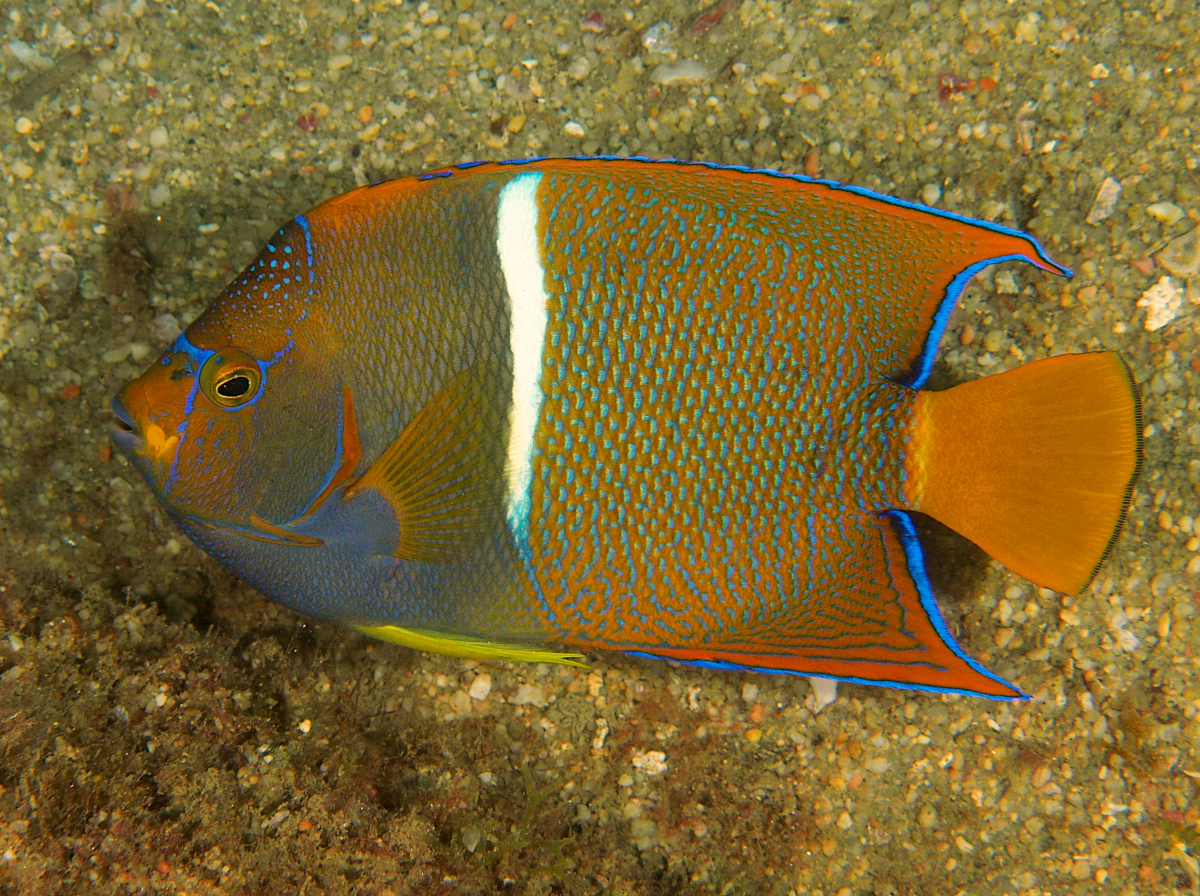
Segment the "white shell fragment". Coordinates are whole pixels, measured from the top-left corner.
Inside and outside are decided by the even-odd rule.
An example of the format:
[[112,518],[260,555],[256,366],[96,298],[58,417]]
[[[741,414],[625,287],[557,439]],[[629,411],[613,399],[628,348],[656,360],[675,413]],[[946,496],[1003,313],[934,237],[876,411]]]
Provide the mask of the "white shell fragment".
[[633,766],[649,776],[655,776],[664,773],[668,768],[667,756],[661,751],[651,750],[637,753],[632,758]]
[[1186,278],[1200,274],[1200,227],[1173,239],[1159,254],[1156,259],[1161,266],[1173,275]]
[[1184,210],[1174,203],[1168,202],[1158,202],[1148,206],[1146,210],[1149,215],[1159,221],[1169,226],[1174,224],[1180,220],[1185,214]]
[[1086,220],[1087,224],[1096,224],[1110,217],[1114,210],[1122,188],[1120,183],[1112,177],[1108,177],[1102,183],[1092,207],[1087,216]]
[[1144,330],[1151,332],[1156,331],[1166,326],[1174,320],[1182,303],[1182,291],[1173,278],[1164,276],[1138,300],[1137,306],[1148,309]]
[[837,698],[837,681],[829,678],[810,676],[809,681],[813,691],[805,701],[805,707],[815,715],[829,705],[835,702]]
[[675,63],[663,64],[656,67],[651,74],[651,80],[656,83],[666,85],[678,83],[698,82],[710,80],[712,76],[711,71],[700,62],[693,60],[683,60]]

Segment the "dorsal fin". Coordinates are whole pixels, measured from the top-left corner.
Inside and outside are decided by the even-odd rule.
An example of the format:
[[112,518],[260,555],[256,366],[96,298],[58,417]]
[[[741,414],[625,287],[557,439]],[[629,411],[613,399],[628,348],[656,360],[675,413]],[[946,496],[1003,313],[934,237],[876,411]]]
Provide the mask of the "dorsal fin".
[[502,514],[504,491],[505,424],[499,386],[503,382],[500,371],[482,363],[456,375],[415,415],[397,439],[347,491],[346,498],[367,489],[375,489],[393,508],[398,524],[397,558],[416,562],[443,563],[458,559]]

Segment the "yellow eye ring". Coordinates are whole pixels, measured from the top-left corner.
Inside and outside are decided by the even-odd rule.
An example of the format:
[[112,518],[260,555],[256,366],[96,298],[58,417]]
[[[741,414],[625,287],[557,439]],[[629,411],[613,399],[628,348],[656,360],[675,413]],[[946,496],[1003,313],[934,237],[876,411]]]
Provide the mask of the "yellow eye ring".
[[231,348],[213,354],[203,365],[200,372],[199,385],[206,398],[218,407],[229,409],[241,407],[256,398],[259,392],[262,377],[257,360],[246,352]]

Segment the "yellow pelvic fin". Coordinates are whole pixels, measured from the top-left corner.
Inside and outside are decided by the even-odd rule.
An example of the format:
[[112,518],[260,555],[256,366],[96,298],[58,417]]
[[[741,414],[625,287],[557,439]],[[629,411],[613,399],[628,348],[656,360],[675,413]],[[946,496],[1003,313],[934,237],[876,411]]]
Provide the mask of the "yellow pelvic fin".
[[412,419],[403,432],[347,492],[348,498],[365,489],[374,489],[392,506],[399,524],[397,558],[416,562],[443,563],[458,560],[488,526],[501,518],[504,492],[505,422],[497,388],[503,381],[499,372],[481,364],[454,377]]
[[477,660],[504,660],[552,663],[587,668],[584,664],[577,661],[583,658],[582,654],[558,651],[544,647],[509,644],[455,634],[403,628],[398,626],[385,625],[381,626],[354,626],[357,630],[369,636],[385,641],[414,649]]
[[1142,456],[1140,398],[1129,367],[1113,352],[1056,356],[942,391],[919,393],[907,443],[905,497],[908,507],[928,514],[971,540],[1011,570],[1040,585],[1065,593],[1078,593],[1091,582],[1115,541],[1129,507]]

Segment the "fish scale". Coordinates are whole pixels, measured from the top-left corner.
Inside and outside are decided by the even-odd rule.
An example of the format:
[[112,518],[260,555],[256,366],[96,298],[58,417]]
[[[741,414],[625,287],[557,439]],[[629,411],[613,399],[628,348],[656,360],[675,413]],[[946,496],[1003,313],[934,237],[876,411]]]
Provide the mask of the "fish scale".
[[[753,282],[755,290],[729,289],[720,266],[672,266],[690,233],[721,215],[724,239],[750,248],[760,215],[722,215],[694,196],[677,212],[649,213],[664,201],[661,193],[631,208],[613,198],[636,199],[638,190],[557,173],[542,188],[559,199],[544,216],[545,261],[551,304],[545,391],[549,396],[593,395],[581,413],[568,402],[547,402],[557,413],[546,420],[540,442],[533,502],[537,511],[530,571],[547,603],[546,626],[571,643],[600,635],[613,644],[659,646],[680,640],[676,621],[704,616],[702,643],[714,642],[785,616],[791,608],[779,596],[833,592],[826,582],[844,580],[831,555],[816,553],[842,525],[811,507],[842,508],[841,452],[829,459],[822,475],[811,477],[823,430],[838,429],[877,476],[855,478],[863,486],[853,498],[862,511],[878,511],[897,503],[902,471],[892,432],[900,397],[876,417],[885,424],[869,431],[863,424],[864,391],[810,357],[810,346],[842,343],[852,330],[842,315],[822,316],[815,328],[778,316],[777,287],[809,280],[805,255],[760,247],[730,255],[740,263],[735,283]],[[604,475],[624,459],[592,424],[626,399],[637,410],[611,419],[626,449],[643,442],[677,453],[681,487],[664,490],[658,461],[612,478]],[[732,576],[714,575],[705,551],[691,539],[712,525],[729,546],[724,563]],[[621,565],[599,567],[578,547],[599,532],[601,549],[621,543]],[[701,519],[681,533],[660,511],[664,504],[700,509]],[[814,378],[771,377],[796,355],[804,368],[828,373]],[[747,450],[761,416],[771,414],[782,423],[752,451]],[[674,378],[664,360],[678,344],[689,346],[687,367]],[[656,419],[681,418],[673,440],[653,431]],[[637,286],[648,279],[662,283],[658,302],[649,300]],[[767,510],[767,520],[801,519],[802,527],[754,523]],[[564,464],[557,433],[575,446]],[[602,335],[594,321],[621,321]],[[837,263],[823,265],[826,277],[837,277]],[[567,480],[575,484],[570,499],[561,500]],[[638,245],[657,246],[652,254],[637,254]],[[630,359],[613,371],[611,357]],[[672,533],[680,533],[686,546],[680,551]]]

